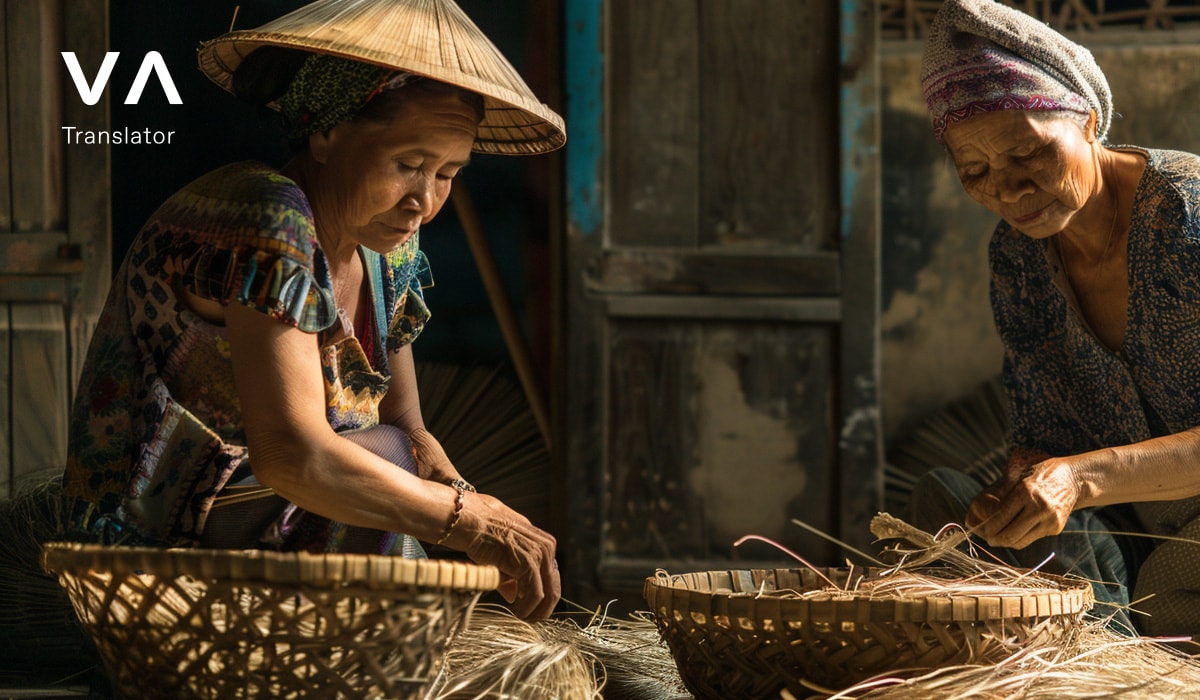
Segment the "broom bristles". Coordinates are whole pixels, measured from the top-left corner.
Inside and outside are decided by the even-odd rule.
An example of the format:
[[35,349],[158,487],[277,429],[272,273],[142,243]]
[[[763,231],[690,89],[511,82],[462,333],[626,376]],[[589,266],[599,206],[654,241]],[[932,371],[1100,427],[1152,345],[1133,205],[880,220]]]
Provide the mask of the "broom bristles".
[[983,484],[994,483],[1001,475],[1008,457],[1006,400],[1001,380],[997,377],[982,384],[969,393],[927,416],[902,438],[889,453],[884,468],[886,510],[903,513],[917,479],[931,469],[941,467],[954,468],[975,477]]
[[538,525],[547,525],[550,515],[550,456],[535,418],[519,385],[501,369],[436,362],[418,362],[416,368],[422,412],[429,430],[442,444],[448,456],[460,473],[481,492],[494,496]]
[[68,597],[55,578],[41,568],[42,546],[45,542],[62,539],[65,533],[66,514],[60,479],[56,477],[25,487],[11,499],[0,502],[0,585],[0,678],[27,680],[34,678],[46,682],[57,682],[70,677],[91,673],[99,667],[93,643],[77,622]]

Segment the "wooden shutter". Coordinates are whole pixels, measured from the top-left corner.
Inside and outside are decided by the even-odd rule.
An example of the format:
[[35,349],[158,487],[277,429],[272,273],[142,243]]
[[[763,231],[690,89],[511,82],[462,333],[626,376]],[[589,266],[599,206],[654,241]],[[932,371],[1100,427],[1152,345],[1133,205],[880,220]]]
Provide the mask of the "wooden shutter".
[[568,584],[580,598],[619,596],[631,607],[639,605],[641,581],[660,566],[677,572],[784,558],[780,552],[758,545],[735,551],[731,543],[747,533],[771,537],[821,564],[838,563],[839,553],[830,543],[792,523],[795,518],[857,546],[871,539],[866,524],[881,504],[882,470],[878,405],[878,155],[875,14],[871,3],[780,0],[619,0],[568,4],[567,239],[565,255],[566,359],[560,380],[571,528],[564,551],[572,562]]
[[61,471],[65,460],[69,405],[81,358],[109,285],[110,273],[109,147],[67,145],[62,134],[63,125],[95,130],[108,128],[107,97],[95,106],[84,105],[69,83],[60,51],[75,51],[83,65],[99,66],[108,45],[107,4],[99,0],[13,0],[0,0],[3,29],[0,33],[0,106],[0,212],[0,499],[40,476]]

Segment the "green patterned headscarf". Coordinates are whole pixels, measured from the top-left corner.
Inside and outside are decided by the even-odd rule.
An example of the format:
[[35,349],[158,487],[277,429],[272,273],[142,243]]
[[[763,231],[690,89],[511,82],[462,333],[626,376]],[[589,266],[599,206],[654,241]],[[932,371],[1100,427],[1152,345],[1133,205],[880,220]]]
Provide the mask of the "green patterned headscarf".
[[326,131],[355,114],[378,93],[386,89],[399,87],[417,77],[410,73],[398,72],[375,65],[325,54],[313,54],[307,58],[278,102],[289,140],[301,139],[315,133]]

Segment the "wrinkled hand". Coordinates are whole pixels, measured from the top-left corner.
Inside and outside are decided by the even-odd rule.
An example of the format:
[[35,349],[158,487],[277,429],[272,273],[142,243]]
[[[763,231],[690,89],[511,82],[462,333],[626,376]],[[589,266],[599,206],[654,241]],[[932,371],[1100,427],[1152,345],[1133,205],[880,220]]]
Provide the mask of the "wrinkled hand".
[[1080,497],[1080,486],[1070,458],[1021,459],[1017,457],[1002,479],[980,493],[970,505],[965,524],[992,546],[1022,549],[1040,538],[1060,534]]
[[417,477],[445,484],[462,477],[447,456],[440,442],[423,427],[412,432],[408,436],[413,448],[418,468]]
[[502,574],[501,592],[511,605],[513,613],[519,618],[532,621],[547,618],[561,598],[561,584],[555,555],[556,541],[554,537],[531,524],[529,520],[493,497],[483,494],[467,493],[459,520],[444,544],[466,553],[475,563],[496,566]]

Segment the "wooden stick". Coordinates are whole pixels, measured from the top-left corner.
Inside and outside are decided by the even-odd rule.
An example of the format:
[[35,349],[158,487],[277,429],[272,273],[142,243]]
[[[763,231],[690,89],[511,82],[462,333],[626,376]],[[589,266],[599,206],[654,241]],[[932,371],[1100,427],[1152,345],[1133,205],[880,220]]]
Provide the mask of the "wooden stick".
[[454,180],[451,195],[452,201],[468,242],[524,392],[548,450],[551,444],[548,414],[535,372],[530,349],[519,325],[517,317],[506,291],[493,255],[485,237],[473,202],[461,178]]

